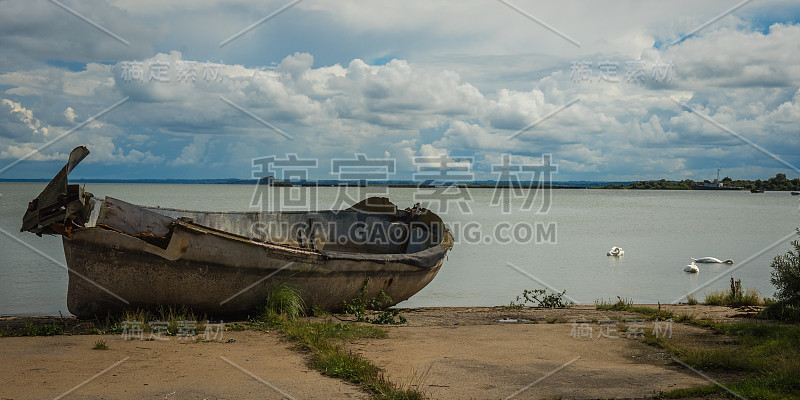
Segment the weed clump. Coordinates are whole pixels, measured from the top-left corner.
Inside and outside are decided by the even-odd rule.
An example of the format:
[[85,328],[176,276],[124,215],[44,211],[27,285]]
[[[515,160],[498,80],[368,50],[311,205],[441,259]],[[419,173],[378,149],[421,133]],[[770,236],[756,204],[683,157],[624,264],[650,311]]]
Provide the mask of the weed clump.
[[762,304],[759,292],[755,289],[750,288],[742,289],[741,284],[741,280],[735,280],[731,277],[731,285],[729,291],[713,291],[705,294],[705,304],[710,305],[729,306],[733,307],[752,306],[757,306]]

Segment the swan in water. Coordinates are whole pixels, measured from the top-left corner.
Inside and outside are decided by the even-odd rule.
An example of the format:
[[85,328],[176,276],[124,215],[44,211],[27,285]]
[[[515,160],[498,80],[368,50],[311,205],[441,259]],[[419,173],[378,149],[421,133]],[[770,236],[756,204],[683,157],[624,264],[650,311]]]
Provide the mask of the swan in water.
[[612,247],[610,251],[607,254],[607,256],[618,256],[616,257],[622,256],[624,255],[624,251],[619,247]]
[[692,258],[694,264],[694,262],[699,263],[721,263],[732,264],[735,262],[731,259],[727,259],[723,261],[713,257],[703,257],[698,259],[696,258]]
[[699,268],[697,266],[694,261],[692,263],[685,266],[684,271],[687,272],[693,273],[697,273],[699,272]]

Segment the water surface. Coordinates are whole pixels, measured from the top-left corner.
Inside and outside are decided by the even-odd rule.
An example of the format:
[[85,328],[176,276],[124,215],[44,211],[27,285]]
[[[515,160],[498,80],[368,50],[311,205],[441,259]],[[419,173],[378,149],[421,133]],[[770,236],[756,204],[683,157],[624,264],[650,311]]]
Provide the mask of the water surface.
[[[511,199],[511,213],[505,214],[492,203],[493,189],[470,190],[469,213],[464,213],[456,203],[449,203],[447,211],[439,214],[454,228],[457,243],[435,280],[415,296],[400,305],[406,307],[437,306],[490,306],[507,304],[525,289],[550,287],[567,291],[567,296],[578,302],[592,304],[596,299],[624,297],[639,303],[673,302],[689,291],[704,285],[698,298],[706,291],[728,288],[730,275],[742,280],[744,286],[757,288],[765,296],[773,296],[769,264],[773,257],[788,251],[790,239],[784,240],[770,250],[763,251],[798,227],[798,198],[786,192],[751,193],[747,192],[592,190],[553,190],[549,212],[521,211],[524,197]],[[0,315],[66,315],[67,271],[61,266],[65,262],[60,238],[18,232],[27,203],[41,191],[46,183],[0,183],[0,271]],[[257,210],[251,207],[254,185],[88,184],[85,188],[99,197],[108,195],[138,204],[199,210],[232,211]],[[555,227],[554,243],[498,243],[494,232],[498,224]],[[737,264],[700,264],[700,274],[684,274],[683,267],[695,257],[733,258]],[[388,188],[388,197],[402,208],[413,205],[415,189]],[[319,188],[316,196],[318,208],[328,208],[337,203],[338,188]],[[606,253],[614,245],[626,250],[624,258],[607,257]],[[466,243],[464,227],[471,227],[467,233],[480,236],[480,243]],[[709,279],[722,277],[708,285]],[[31,249],[11,238],[30,245]]]

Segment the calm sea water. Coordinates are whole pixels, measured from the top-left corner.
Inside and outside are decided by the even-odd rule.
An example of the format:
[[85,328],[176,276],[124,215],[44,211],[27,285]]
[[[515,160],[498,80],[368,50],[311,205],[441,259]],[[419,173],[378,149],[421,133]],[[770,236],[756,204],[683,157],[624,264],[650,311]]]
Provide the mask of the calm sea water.
[[[782,240],[800,224],[800,199],[785,192],[754,194],[745,192],[586,190],[553,190],[549,212],[520,211],[524,198],[511,199],[511,214],[503,214],[500,208],[492,205],[493,190],[470,190],[469,213],[464,213],[456,203],[450,203],[446,212],[439,212],[444,221],[452,226],[458,241],[435,280],[400,307],[441,306],[489,306],[507,304],[525,289],[549,287],[566,291],[567,296],[580,303],[592,304],[596,299],[624,297],[639,303],[673,302],[689,291],[701,287],[699,300],[706,291],[728,288],[730,276],[742,280],[744,286],[756,288],[765,296],[773,296],[774,289],[770,283],[770,262],[775,255],[785,253],[792,238]],[[18,232],[27,203],[39,193],[45,183],[0,183],[0,278],[0,315],[66,315],[67,271],[59,265],[65,262],[60,238]],[[134,203],[186,209],[224,211],[249,210],[254,186],[240,185],[92,184],[86,188],[100,198],[107,195]],[[525,225],[555,228],[555,236],[544,236],[545,243],[498,243],[495,228],[501,228],[501,240],[508,234],[507,227],[524,226],[517,232],[526,234]],[[684,274],[683,267],[694,257],[734,258],[736,264],[700,264],[700,274]],[[402,209],[413,204],[414,189],[390,188],[387,196]],[[329,208],[336,203],[337,188],[320,188],[316,196],[319,208]],[[606,253],[613,245],[625,249],[624,258],[607,257]],[[479,243],[468,243],[467,236],[480,237]]]

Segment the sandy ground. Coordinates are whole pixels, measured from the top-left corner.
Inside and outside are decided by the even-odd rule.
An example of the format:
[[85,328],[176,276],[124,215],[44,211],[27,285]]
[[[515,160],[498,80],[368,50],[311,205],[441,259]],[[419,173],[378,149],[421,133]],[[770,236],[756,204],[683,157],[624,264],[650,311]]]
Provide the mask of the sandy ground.
[[[408,321],[407,325],[386,327],[389,338],[361,340],[347,345],[382,368],[393,383],[417,388],[431,398],[469,399],[504,398],[534,399],[561,396],[565,398],[646,398],[660,391],[710,384],[705,378],[673,361],[662,349],[641,343],[637,332],[652,331],[657,327],[640,314],[597,310],[587,306],[558,310],[507,310],[503,308],[434,308],[402,310]],[[293,350],[276,332],[227,331],[221,341],[208,343],[170,338],[166,341],[125,340],[119,335],[90,335],[0,338],[0,358],[5,364],[0,371],[0,399],[31,399],[50,398],[81,399],[197,399],[364,398],[368,396],[354,386],[324,376],[306,366],[306,355]],[[701,346],[724,346],[732,344],[732,339],[692,325],[660,323],[658,333]],[[741,319],[748,311],[706,306],[669,306],[670,311],[718,320]],[[111,350],[91,350],[97,340],[105,340]],[[18,324],[26,320],[0,319],[0,325]]]
[[[352,350],[359,352],[385,370],[391,380],[403,385],[411,385],[432,398],[475,399],[504,398],[533,399],[556,397],[585,399],[606,398],[646,398],[661,391],[708,385],[707,379],[677,363],[662,349],[644,344],[639,340],[641,332],[652,332],[657,327],[660,335],[699,346],[723,346],[732,344],[731,338],[712,334],[706,329],[679,323],[644,321],[641,314],[616,311],[601,311],[588,306],[579,306],[568,309],[533,309],[509,310],[501,307],[485,308],[435,308],[406,310],[408,325],[388,328],[390,340],[363,340],[351,345]],[[725,307],[693,306],[667,306],[676,316],[684,314],[721,321],[747,317],[749,312]]]
[[399,327],[391,329],[390,341],[369,340],[354,345],[353,348],[385,370],[390,380],[403,384],[411,384],[433,398],[481,399],[514,397],[522,399],[561,396],[568,398],[642,398],[657,392],[678,388],[706,385],[707,380],[682,368],[671,366],[672,362],[668,355],[656,348],[622,337],[590,337],[574,338],[569,324],[514,324],[499,329],[495,326],[479,325],[456,327],[429,327],[409,328]]
[[[196,341],[177,340],[174,336],[167,341],[123,340],[120,335],[97,335],[0,338],[0,358],[5,364],[0,371],[0,399],[248,399],[334,399],[367,398],[359,389],[336,379],[325,377],[307,367],[303,355],[291,349],[289,343],[281,341],[279,334],[248,331],[224,333],[222,342],[205,343]],[[96,340],[105,340],[110,350],[91,350]],[[236,342],[226,343],[230,338]]]

